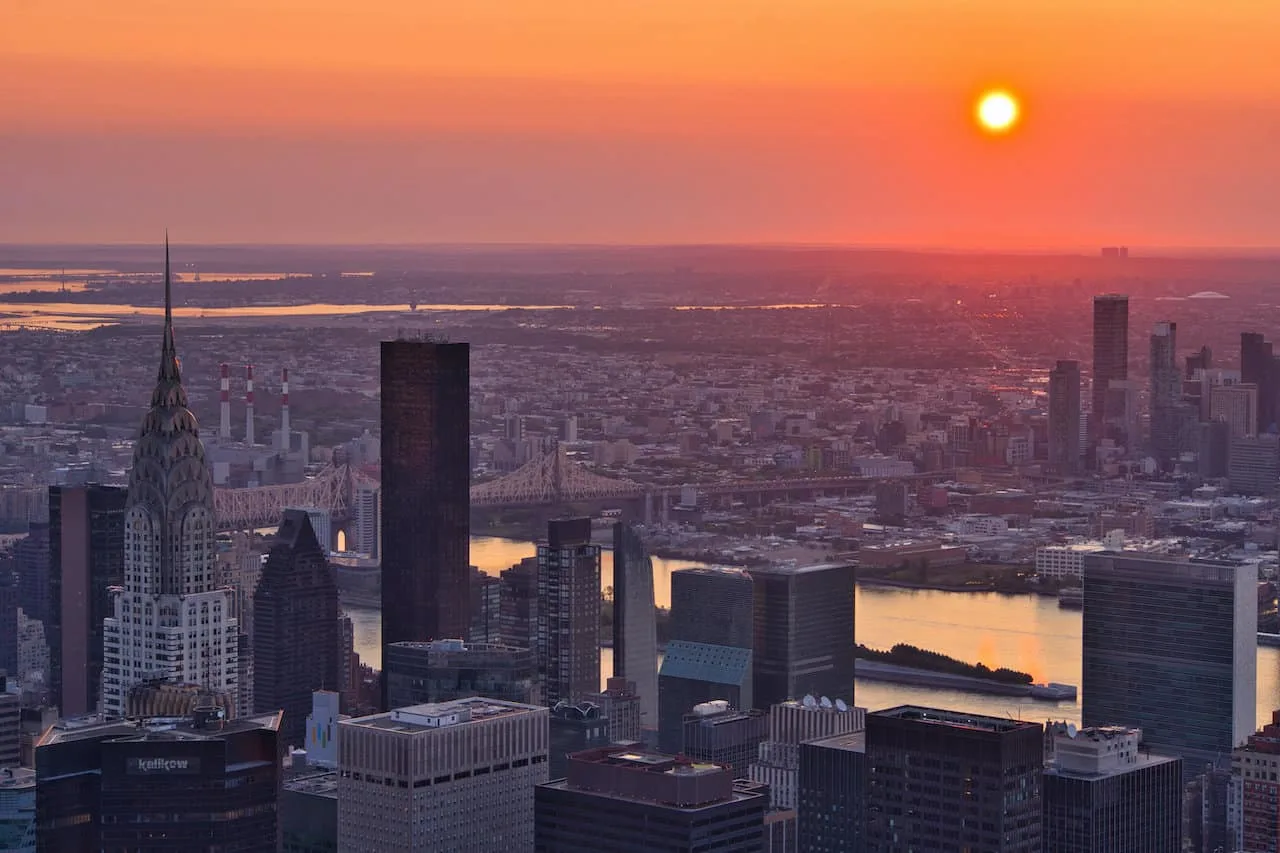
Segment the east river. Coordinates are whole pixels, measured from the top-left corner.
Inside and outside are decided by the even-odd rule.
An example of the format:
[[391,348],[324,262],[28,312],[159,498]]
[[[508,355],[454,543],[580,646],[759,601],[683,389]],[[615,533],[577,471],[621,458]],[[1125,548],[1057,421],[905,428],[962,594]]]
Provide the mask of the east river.
[[[884,650],[897,643],[908,643],[970,662],[981,662],[991,667],[1004,666],[1031,673],[1036,681],[1081,685],[1081,616],[1078,610],[1060,610],[1054,598],[1025,595],[976,594],[859,586],[855,600],[857,642]],[[855,702],[871,710],[909,703],[1040,721],[1051,719],[1079,722],[1079,704],[1072,702],[1055,703],[857,680]],[[533,543],[475,536],[471,542],[471,563],[493,575],[534,553]],[[1259,724],[1270,721],[1272,711],[1280,707],[1280,648],[1260,648],[1258,653],[1257,712]],[[380,613],[373,609],[346,608],[355,625],[356,650],[363,661],[379,668],[381,647]],[[658,606],[670,606],[670,572],[699,563],[654,558],[655,596]],[[612,553],[605,550],[602,563],[602,587],[612,585]],[[612,672],[612,650],[601,649],[602,680]]]

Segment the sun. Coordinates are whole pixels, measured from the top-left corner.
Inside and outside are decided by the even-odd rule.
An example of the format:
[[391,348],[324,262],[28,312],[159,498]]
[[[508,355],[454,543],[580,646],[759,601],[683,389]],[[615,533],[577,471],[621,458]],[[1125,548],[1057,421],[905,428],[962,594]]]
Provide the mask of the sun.
[[1020,110],[1019,102],[1010,92],[996,90],[983,93],[976,106],[975,113],[978,123],[986,130],[993,133],[1004,133],[1011,129],[1018,121]]

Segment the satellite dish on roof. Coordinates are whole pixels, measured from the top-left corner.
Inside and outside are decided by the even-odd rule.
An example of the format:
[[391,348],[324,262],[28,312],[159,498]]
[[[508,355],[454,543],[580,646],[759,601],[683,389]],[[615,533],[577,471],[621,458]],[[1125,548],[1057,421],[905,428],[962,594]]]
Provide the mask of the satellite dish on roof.
[[1067,734],[1069,738],[1075,738],[1078,731],[1077,726],[1073,723],[1068,723],[1066,728]]
[[820,700],[821,707],[825,709],[830,709],[834,706],[828,696],[822,696]]
[[803,698],[803,703],[804,707],[809,708],[813,708],[817,706],[817,703],[814,697],[810,694],[806,694]]
[[848,707],[846,703],[842,699],[838,699],[834,702],[838,711],[843,712],[848,711]]

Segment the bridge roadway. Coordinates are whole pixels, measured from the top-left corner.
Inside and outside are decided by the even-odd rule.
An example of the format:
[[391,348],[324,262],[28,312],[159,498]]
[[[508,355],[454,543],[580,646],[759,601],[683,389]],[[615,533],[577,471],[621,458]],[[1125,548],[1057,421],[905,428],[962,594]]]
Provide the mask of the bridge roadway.
[[[796,493],[860,491],[881,481],[920,482],[938,482],[955,477],[953,470],[896,477],[863,477],[851,476],[722,481],[673,485],[654,485],[614,482],[612,488],[592,493],[575,493],[573,489],[555,490],[536,500],[512,496],[490,496],[483,491],[472,499],[472,508],[508,508],[562,504],[605,503],[679,495],[684,488],[692,488],[702,495],[717,497],[784,495]],[[334,531],[343,526],[351,519],[353,486],[369,479],[346,466],[327,468],[315,477],[302,482],[249,488],[219,488],[214,491],[219,530],[228,531],[272,527],[278,524],[285,509],[293,507],[328,509]],[[485,483],[472,487],[473,494]]]

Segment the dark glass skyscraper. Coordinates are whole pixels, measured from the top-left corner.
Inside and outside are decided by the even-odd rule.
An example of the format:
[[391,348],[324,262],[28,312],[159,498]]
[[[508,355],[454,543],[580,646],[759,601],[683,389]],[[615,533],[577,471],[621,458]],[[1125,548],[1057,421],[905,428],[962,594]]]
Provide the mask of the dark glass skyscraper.
[[274,543],[268,553],[254,595],[254,709],[261,714],[284,710],[279,736],[285,745],[302,746],[304,738],[306,718],[312,709],[312,693],[317,690],[337,690],[341,687],[338,591],[333,573],[304,510],[286,510]]
[[22,674],[19,669],[17,618],[18,604],[18,595],[17,576],[12,567],[12,561],[0,556],[0,670],[4,670],[16,682]]
[[1257,565],[1118,552],[1105,552],[1084,557],[1082,716],[1085,727],[1127,725],[1142,728],[1144,744],[1155,750],[1202,764],[1229,760],[1233,748],[1254,731],[1257,650]]
[[855,568],[848,564],[822,564],[809,566],[773,566],[750,569],[754,584],[754,663],[753,696],[756,708],[763,708],[808,694],[842,699],[853,705],[855,657],[854,620]]
[[112,611],[112,602],[107,588],[124,583],[124,537],[127,490],[120,487],[90,485],[86,486],[52,486],[49,491],[50,544],[49,603],[45,634],[50,646],[50,691],[63,716],[77,716],[96,711],[100,698],[103,662],[103,624]]
[[866,757],[869,768],[867,807],[867,850],[873,853],[895,853],[913,850],[969,850],[987,853],[1041,853],[1043,730],[1040,724],[941,710],[904,706],[867,714]]
[[754,588],[751,575],[741,569],[712,567],[680,569],[671,574],[671,596],[670,639],[697,643],[751,649],[753,640]]
[[19,586],[19,606],[27,617],[43,622],[47,620],[49,607],[50,533],[49,523],[32,523],[26,536],[18,540],[14,546],[14,557]]
[[1258,390],[1257,421],[1256,431],[1260,434],[1266,432],[1277,419],[1277,379],[1280,372],[1277,368],[1272,345],[1259,333],[1246,332],[1241,334],[1241,355],[1240,360],[1241,382],[1255,384]]
[[800,744],[797,799],[798,823],[798,847],[800,853],[863,853],[866,849],[865,832],[867,785],[866,740],[865,730],[806,742]]
[[1106,437],[1122,438],[1107,427],[1113,413],[1107,411],[1107,392],[1112,381],[1122,381],[1128,379],[1128,317],[1129,299],[1127,295],[1107,294],[1093,297],[1093,348],[1092,409],[1090,424],[1090,444],[1095,445]]
[[629,525],[619,522],[614,525],[613,575],[614,579],[613,674],[633,682],[640,701],[641,724],[646,728],[657,728],[657,641],[652,562],[638,534]]
[[381,344],[382,549],[382,618],[384,647],[395,642],[467,637],[470,618],[469,524],[470,520],[469,344],[397,340]]
[[417,643],[399,643],[388,646],[381,677],[388,683],[388,704],[396,709],[422,704],[437,703],[476,696],[526,704],[536,702],[535,676],[536,671],[531,650],[487,643],[468,643],[452,639]]
[[537,585],[538,591],[537,627],[535,649],[544,701],[549,706],[561,701],[576,702],[599,690],[600,652],[600,583],[601,547],[591,542],[591,521],[588,517],[550,521],[547,541],[538,545]]
[[1067,474],[1079,472],[1082,463],[1081,442],[1081,378],[1079,361],[1059,360],[1049,375],[1049,423],[1048,442],[1049,462],[1052,469],[1057,472]]
[[1162,321],[1155,324],[1150,340],[1150,444],[1153,455],[1166,469],[1178,455],[1180,426],[1178,407],[1181,400],[1182,381],[1177,356],[1176,323]]

